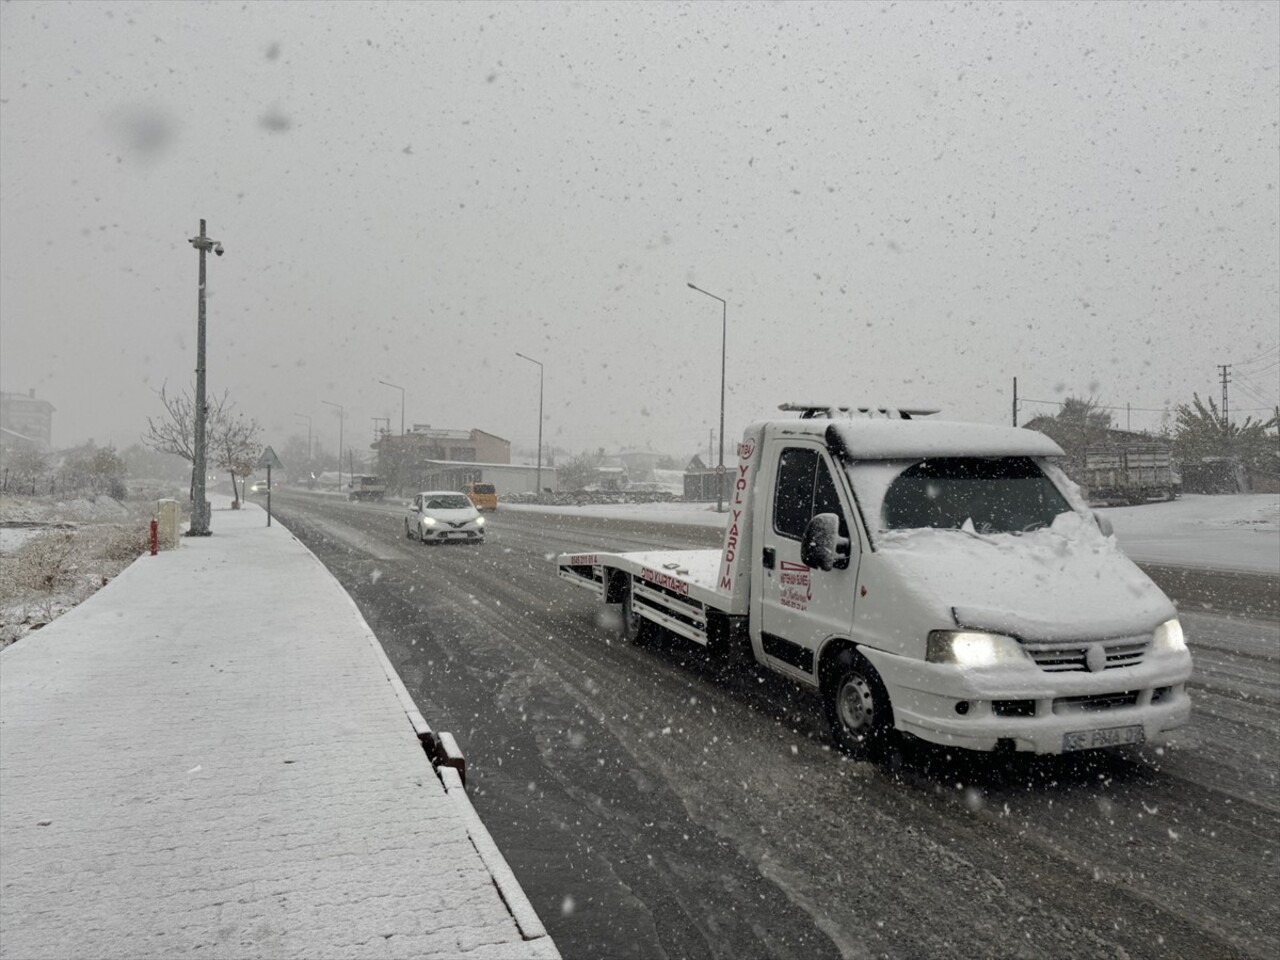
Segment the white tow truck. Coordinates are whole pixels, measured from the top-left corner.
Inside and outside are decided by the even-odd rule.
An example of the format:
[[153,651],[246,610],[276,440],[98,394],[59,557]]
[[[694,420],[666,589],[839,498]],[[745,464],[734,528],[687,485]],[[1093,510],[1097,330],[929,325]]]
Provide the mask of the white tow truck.
[[920,419],[935,410],[786,404],[783,418],[748,426],[738,452],[722,549],[633,553],[573,552],[557,557],[559,576],[622,608],[622,636],[631,641],[652,624],[707,647],[709,657],[750,655],[759,663],[818,691],[836,743],[851,753],[876,757],[897,730],[931,742],[985,751],[1027,751],[1050,754],[1155,741],[1189,720],[1191,661],[1173,603],[1118,547],[1114,538],[1051,458],[1063,455],[1056,443],[1040,433],[1020,428]]

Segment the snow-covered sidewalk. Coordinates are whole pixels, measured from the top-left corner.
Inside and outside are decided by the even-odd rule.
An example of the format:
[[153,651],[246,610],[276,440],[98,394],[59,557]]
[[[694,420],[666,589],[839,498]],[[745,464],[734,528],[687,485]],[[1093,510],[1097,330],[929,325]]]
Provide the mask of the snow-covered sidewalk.
[[87,602],[0,653],[0,949],[2,957],[556,957],[556,949],[465,795],[455,770],[431,767],[410,721],[412,704],[355,605],[319,561],[277,523],[268,529],[263,510],[251,505],[242,511],[215,510],[212,538],[183,539],[178,549],[142,557]]

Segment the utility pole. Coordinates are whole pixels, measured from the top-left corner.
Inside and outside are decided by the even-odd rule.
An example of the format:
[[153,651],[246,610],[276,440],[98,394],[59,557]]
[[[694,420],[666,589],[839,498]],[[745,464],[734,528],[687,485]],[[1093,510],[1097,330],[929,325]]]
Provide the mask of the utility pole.
[[1230,383],[1229,371],[1231,364],[1218,365],[1221,372],[1222,392],[1222,418],[1224,426],[1229,426],[1228,384]]
[[724,460],[725,387],[726,381],[727,331],[727,301],[689,282],[687,287],[722,302],[722,348],[719,444],[719,462],[717,470],[717,513],[724,512],[724,480],[726,474]]
[[335,407],[339,410],[340,424],[340,435],[338,451],[338,465],[339,481],[338,486],[339,492],[341,491],[342,467],[342,458],[344,442],[343,439],[343,425],[345,414],[344,407],[340,404],[322,399],[322,403]]
[[1017,427],[1018,425],[1018,403],[1017,380],[1015,376],[1013,380],[1012,417],[1012,426]]
[[207,415],[206,392],[206,254],[211,249],[220,257],[224,251],[222,244],[206,236],[206,220],[200,219],[200,234],[188,240],[199,252],[198,288],[198,324],[193,466],[194,483],[193,490],[192,517],[188,532],[189,536],[210,536],[210,512],[206,497],[206,421]]
[[308,452],[307,456],[308,472],[310,472],[312,457],[312,416],[295,413],[295,417],[303,418],[308,420]]
[[537,365],[539,369],[539,418],[537,444],[538,443],[536,477],[536,496],[540,498],[542,493],[541,478],[542,456],[543,399],[544,368],[542,363],[516,351],[517,356]]
[[[379,383],[399,390],[401,393],[401,435],[403,436],[405,432],[405,391],[404,387],[379,379]],[[390,428],[388,419],[388,433]]]

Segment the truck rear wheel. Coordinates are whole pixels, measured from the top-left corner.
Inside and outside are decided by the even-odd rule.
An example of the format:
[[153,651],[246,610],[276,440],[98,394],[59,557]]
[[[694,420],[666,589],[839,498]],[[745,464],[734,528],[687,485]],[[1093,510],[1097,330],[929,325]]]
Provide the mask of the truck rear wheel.
[[875,759],[883,756],[893,734],[892,708],[883,683],[871,664],[853,649],[840,652],[829,668],[823,687],[824,709],[834,740],[839,748],[853,756]]
[[628,581],[621,606],[621,637],[624,643],[633,644],[640,644],[648,635],[649,629],[652,625],[636,612],[633,597],[633,585]]

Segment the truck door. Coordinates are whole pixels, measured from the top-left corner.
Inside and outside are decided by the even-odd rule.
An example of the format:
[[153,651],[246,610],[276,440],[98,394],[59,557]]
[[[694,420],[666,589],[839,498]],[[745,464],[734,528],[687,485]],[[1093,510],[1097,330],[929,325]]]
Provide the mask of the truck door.
[[[813,678],[816,652],[829,636],[850,636],[860,553],[859,536],[847,496],[824,446],[800,441],[777,448],[775,467],[765,516],[761,517],[754,566],[756,588],[752,598],[752,641],[767,663],[784,673]],[[840,535],[851,540],[848,563],[828,571],[810,568],[801,561],[801,536],[813,515],[832,512],[840,518]]]

